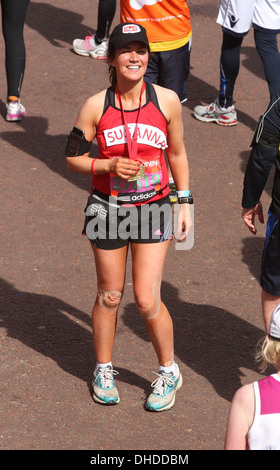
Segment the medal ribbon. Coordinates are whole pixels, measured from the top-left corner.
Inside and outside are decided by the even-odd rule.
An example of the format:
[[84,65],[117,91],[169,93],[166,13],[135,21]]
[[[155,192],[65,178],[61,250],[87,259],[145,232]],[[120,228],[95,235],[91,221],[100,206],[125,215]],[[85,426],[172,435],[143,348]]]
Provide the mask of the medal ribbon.
[[116,94],[119,101],[122,113],[124,124],[127,143],[128,151],[129,158],[132,159],[136,160],[137,158],[137,130],[138,124],[141,108],[141,101],[142,95],[145,89],[145,83],[143,82],[142,88],[140,93],[139,102],[139,108],[135,124],[135,128],[134,133],[132,139],[130,133],[122,103],[121,98],[117,84],[116,86]]

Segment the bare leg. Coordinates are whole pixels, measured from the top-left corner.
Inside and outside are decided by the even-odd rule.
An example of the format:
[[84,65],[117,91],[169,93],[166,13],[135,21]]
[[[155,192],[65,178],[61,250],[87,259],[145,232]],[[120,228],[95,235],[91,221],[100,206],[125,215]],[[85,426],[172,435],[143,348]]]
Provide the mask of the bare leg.
[[127,253],[127,247],[114,250],[101,250],[92,245],[96,265],[98,284],[98,291],[92,313],[92,327],[94,348],[97,362],[102,363],[106,363],[111,361],[117,321],[117,313],[123,290],[125,277]]
[[170,366],[173,362],[174,347],[173,334],[173,325],[172,320],[168,311],[161,299],[160,291],[165,259],[170,242],[167,241],[155,244],[131,244],[132,259],[133,265],[132,271],[133,275],[134,294],[138,308],[144,319],[146,327],[155,350],[160,365],[165,366]]

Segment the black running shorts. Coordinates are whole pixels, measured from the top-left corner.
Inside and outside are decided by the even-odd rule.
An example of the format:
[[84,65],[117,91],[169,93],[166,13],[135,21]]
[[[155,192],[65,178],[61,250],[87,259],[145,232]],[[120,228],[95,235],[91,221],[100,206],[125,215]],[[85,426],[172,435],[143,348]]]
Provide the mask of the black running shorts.
[[128,245],[129,242],[138,243],[158,243],[172,238],[172,207],[170,203],[169,195],[155,202],[147,203],[137,206],[126,203],[121,203],[115,198],[96,191],[87,199],[89,200],[85,209],[85,222],[83,232],[93,244],[99,248],[110,250],[119,248]]

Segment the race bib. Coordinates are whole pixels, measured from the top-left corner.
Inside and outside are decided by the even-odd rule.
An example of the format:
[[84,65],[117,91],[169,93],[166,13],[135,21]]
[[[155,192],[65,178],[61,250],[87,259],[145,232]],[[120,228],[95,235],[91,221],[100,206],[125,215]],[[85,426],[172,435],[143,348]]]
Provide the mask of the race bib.
[[111,196],[132,202],[133,203],[144,201],[146,201],[154,197],[162,188],[162,171],[159,158],[154,161],[146,162],[142,162],[140,169],[137,174],[132,177],[128,180],[125,180],[115,175],[110,174],[110,182]]

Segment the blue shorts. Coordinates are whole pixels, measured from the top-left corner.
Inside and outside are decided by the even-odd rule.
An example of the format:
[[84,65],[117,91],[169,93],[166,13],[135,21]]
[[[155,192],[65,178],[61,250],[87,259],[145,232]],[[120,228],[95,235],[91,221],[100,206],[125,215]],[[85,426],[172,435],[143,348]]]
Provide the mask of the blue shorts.
[[261,273],[260,282],[261,286],[265,292],[275,296],[280,296],[280,226],[278,217],[269,211],[268,216],[265,245],[263,252]]
[[146,82],[156,84],[166,88],[171,89],[177,93],[181,102],[185,101],[187,98],[187,82],[190,70],[190,48],[189,43],[177,49],[159,52],[152,52],[149,60],[147,70],[144,77]]

